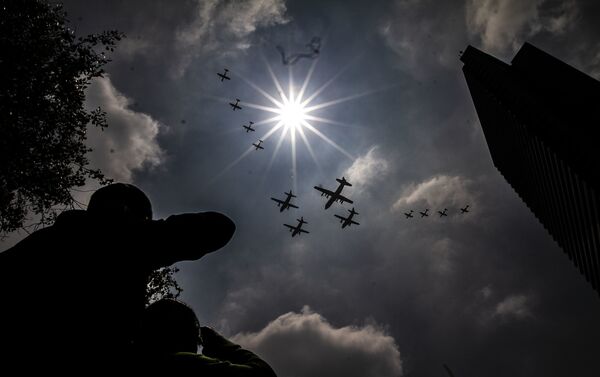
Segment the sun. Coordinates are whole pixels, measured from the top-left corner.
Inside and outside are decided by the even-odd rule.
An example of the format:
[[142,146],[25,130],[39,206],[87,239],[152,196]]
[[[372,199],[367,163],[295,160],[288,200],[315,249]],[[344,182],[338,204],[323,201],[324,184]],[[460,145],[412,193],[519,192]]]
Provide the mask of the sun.
[[277,108],[279,116],[275,119],[282,122],[284,127],[288,128],[290,130],[296,131],[300,127],[302,127],[302,124],[307,121],[307,113],[305,108],[301,102],[297,101],[288,101]]
[[[309,139],[309,135],[315,136],[354,162],[354,157],[337,143],[328,137],[320,128],[333,125],[335,126],[358,127],[316,115],[314,112],[371,94],[378,90],[373,90],[355,94],[319,103],[315,103],[319,95],[338,78],[345,69],[341,69],[330,79],[308,96],[306,94],[309,82],[315,69],[317,60],[313,61],[301,87],[295,87],[291,67],[289,65],[289,76],[288,87],[284,89],[269,64],[265,59],[266,66],[276,90],[274,94],[269,93],[246,77],[240,76],[238,77],[253,88],[274,106],[262,105],[244,101],[240,101],[241,105],[266,112],[273,115],[265,119],[254,122],[253,126],[265,126],[270,127],[259,139],[263,141],[267,149],[272,151],[270,160],[264,178],[268,173],[285,139],[288,138],[291,151],[292,165],[293,189],[296,190],[297,180],[297,145],[300,141],[314,162],[317,168],[322,169]],[[251,145],[246,151],[221,171],[213,181],[227,172],[255,150]],[[271,142],[270,138],[280,131],[277,141]]]

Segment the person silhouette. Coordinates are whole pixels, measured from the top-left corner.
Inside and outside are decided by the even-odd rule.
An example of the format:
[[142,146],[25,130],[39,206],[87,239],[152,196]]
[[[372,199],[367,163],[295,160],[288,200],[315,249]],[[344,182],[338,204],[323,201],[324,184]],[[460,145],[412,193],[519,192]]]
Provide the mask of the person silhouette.
[[[193,310],[183,302],[173,299],[162,299],[148,306],[142,315],[138,332],[134,345],[135,353],[133,366],[138,374],[153,375],[170,375],[181,376],[196,375],[210,377],[216,376],[223,377],[276,377],[275,373],[269,365],[255,354],[226,339],[209,327],[200,327],[199,322]],[[202,354],[197,353],[198,345],[202,345]]]
[[[36,231],[10,249],[0,254],[0,356],[0,375],[16,366],[20,372],[41,370],[74,373],[89,365],[111,367],[117,365],[129,354],[135,326],[144,309],[144,295],[149,274],[154,270],[184,260],[195,260],[226,245],[235,233],[235,224],[225,215],[215,212],[188,213],[170,216],[163,220],[153,220],[150,200],[141,190],[131,184],[115,183],[99,189],[91,197],[87,210],[72,210],[61,213],[52,226]],[[23,351],[31,349],[32,340],[48,342],[44,352],[36,357],[37,363],[28,363],[29,356]],[[102,363],[98,364],[98,355],[102,355]]]

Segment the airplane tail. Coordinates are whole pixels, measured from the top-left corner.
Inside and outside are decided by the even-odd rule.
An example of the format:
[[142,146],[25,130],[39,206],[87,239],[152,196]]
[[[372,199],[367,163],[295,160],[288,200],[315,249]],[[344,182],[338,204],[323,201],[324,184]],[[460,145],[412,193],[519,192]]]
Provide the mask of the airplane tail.
[[353,185],[351,184],[347,181],[346,181],[344,177],[340,178],[342,179],[337,179],[336,177],[336,181],[344,185],[351,186]]
[[354,209],[353,207],[350,211],[349,209],[349,212],[354,214],[355,215],[359,215],[359,213],[354,210]]

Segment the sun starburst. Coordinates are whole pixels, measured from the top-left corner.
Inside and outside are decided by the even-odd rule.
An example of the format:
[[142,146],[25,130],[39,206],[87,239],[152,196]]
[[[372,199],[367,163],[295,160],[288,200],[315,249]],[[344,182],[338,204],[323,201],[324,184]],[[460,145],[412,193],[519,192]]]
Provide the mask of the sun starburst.
[[[288,136],[291,147],[293,187],[296,190],[296,180],[297,176],[296,161],[297,148],[296,143],[298,134],[315,164],[320,170],[320,165],[307,135],[309,133],[319,138],[351,160],[355,159],[350,153],[322,132],[316,124],[328,125],[351,126],[347,124],[310,113],[335,105],[361,97],[371,93],[362,93],[320,103],[314,103],[315,99],[343,73],[344,68],[305,99],[305,95],[311,78],[316,66],[317,60],[313,61],[299,91],[294,85],[291,65],[289,68],[289,79],[287,91],[285,91],[269,63],[265,59],[265,64],[278,94],[272,95],[249,79],[237,76],[254,89],[274,106],[267,106],[243,101],[239,101],[242,106],[273,114],[269,118],[255,122],[254,126],[272,126],[259,138],[268,145],[267,140],[278,131],[280,131],[279,139],[272,149],[272,155],[266,173],[268,173],[284,141]],[[220,172],[220,176],[237,164],[252,151],[254,147],[249,147],[244,153]]]

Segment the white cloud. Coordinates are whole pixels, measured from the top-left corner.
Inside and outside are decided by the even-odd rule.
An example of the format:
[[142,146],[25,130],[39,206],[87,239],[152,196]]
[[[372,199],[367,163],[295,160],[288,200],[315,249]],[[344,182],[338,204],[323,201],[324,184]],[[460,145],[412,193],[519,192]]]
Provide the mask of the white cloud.
[[349,168],[345,171],[344,176],[354,185],[352,186],[359,190],[368,186],[381,179],[386,175],[389,170],[389,164],[387,160],[379,156],[377,151],[378,147],[374,146],[363,156],[357,158]]
[[467,4],[467,25],[470,33],[480,38],[484,49],[500,54],[510,48],[514,51],[518,49],[526,39],[544,31],[554,34],[559,34],[564,32],[577,15],[577,6],[573,0],[552,4],[546,0],[470,0]]
[[350,326],[335,328],[322,317],[305,306],[300,313],[289,312],[280,316],[257,333],[244,333],[234,336],[232,340],[255,352],[267,361],[279,376],[286,377],[342,376],[347,377],[385,377],[402,375],[402,363],[397,345],[392,337],[388,335],[379,326],[368,324],[362,327]]
[[182,57],[174,73],[180,77],[193,59],[203,53],[228,52],[247,49],[251,44],[249,37],[258,28],[271,26],[288,22],[285,16],[286,8],[284,0],[243,0],[239,1],[217,0],[197,1],[195,20],[178,31],[176,37],[176,46]]
[[417,184],[412,184],[407,187],[393,205],[393,210],[400,211],[416,206],[430,208],[446,208],[462,206],[469,204],[473,208],[475,200],[473,194],[467,189],[471,182],[463,177],[459,176],[453,176],[439,175]]
[[532,316],[532,312],[530,308],[530,298],[525,295],[510,295],[496,305],[494,315],[500,317],[506,318],[510,318],[523,319]]
[[103,130],[95,127],[88,127],[87,140],[86,144],[94,150],[88,155],[91,167],[101,169],[106,176],[121,182],[131,182],[133,172],[137,169],[158,166],[163,160],[163,153],[156,140],[161,125],[149,115],[129,109],[130,100],[118,91],[107,76],[93,81],[86,92],[86,107],[92,109],[100,106],[107,114],[108,127]]

